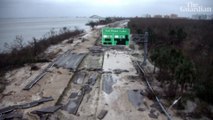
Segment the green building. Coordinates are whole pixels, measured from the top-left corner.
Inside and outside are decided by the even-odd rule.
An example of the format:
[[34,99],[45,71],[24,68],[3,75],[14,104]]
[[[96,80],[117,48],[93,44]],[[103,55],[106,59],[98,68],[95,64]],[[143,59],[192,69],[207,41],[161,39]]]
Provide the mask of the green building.
[[102,45],[127,45],[128,47],[130,40],[130,29],[126,28],[103,28],[102,31]]

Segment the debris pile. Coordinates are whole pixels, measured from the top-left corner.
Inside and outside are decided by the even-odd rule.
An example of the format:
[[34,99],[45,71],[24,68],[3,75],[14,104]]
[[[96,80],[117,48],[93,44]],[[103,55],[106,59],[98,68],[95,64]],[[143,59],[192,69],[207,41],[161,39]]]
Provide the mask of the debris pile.
[[76,114],[79,107],[82,101],[85,94],[85,92],[83,89],[77,93],[71,93],[68,103],[65,105],[63,109],[67,111],[71,114],[75,114],[74,115]]
[[142,94],[142,90],[136,90],[138,89],[134,90],[128,90],[128,98],[129,100],[136,109],[140,108],[141,106],[142,104],[143,106],[143,102],[144,96]]
[[58,110],[63,106],[61,105],[55,105],[57,106],[52,106],[43,108],[36,110],[35,110],[30,113],[36,114],[41,118],[39,119],[46,120],[48,118],[49,114],[52,114]]
[[121,74],[123,72],[130,72],[127,70],[119,69],[115,69],[113,70],[114,74]]
[[102,53],[104,51],[102,47],[100,46],[94,46],[90,48],[89,47],[90,52],[95,53]]
[[84,72],[79,71],[81,72],[77,72],[74,77],[73,79],[73,83],[78,84],[83,84],[84,82],[85,76],[86,78],[86,73]]
[[5,107],[0,109],[0,118],[6,119],[6,118],[10,119],[8,118],[17,118],[22,117],[22,114],[21,113],[17,113],[16,110],[19,109],[27,109],[33,107],[34,107],[41,104],[45,102],[51,101],[54,99],[51,97],[44,97],[39,100],[28,103],[20,104],[21,105],[16,105]]
[[98,114],[97,118],[101,120],[102,119],[103,119],[108,112],[107,110],[100,110],[102,111]]

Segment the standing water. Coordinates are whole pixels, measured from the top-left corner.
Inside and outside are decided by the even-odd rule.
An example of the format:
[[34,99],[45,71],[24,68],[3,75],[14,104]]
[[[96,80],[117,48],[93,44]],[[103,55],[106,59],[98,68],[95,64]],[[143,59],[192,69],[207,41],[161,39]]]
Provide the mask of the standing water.
[[85,25],[88,21],[94,20],[95,19],[85,18],[77,18],[63,17],[57,18],[0,18],[0,52],[6,50],[5,45],[5,43],[8,43],[9,46],[12,45],[16,37],[16,36],[20,36],[23,38],[23,42],[26,44],[31,41],[32,41],[33,36],[34,37],[38,39],[43,37],[44,36],[52,29],[58,33],[61,28],[65,27],[70,28],[68,29],[73,30],[77,27],[79,29],[87,30],[90,28],[89,27]]

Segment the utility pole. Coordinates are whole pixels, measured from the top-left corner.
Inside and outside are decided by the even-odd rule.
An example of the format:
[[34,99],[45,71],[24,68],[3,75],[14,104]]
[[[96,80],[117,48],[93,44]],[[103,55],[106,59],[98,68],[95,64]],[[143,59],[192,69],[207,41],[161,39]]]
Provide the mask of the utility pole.
[[146,63],[148,52],[147,48],[148,46],[148,32],[145,32],[144,37],[144,58],[143,65],[146,65]]

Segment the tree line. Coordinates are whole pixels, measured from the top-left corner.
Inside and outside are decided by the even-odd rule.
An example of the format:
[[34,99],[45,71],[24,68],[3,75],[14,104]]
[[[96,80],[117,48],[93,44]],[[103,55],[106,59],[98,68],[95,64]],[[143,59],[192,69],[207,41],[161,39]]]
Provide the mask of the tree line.
[[[131,30],[132,33],[143,33],[148,30],[149,34],[149,54],[152,62],[160,69],[157,75],[158,79],[163,83],[169,83],[170,86],[168,95],[173,97],[179,94],[186,94],[194,98],[198,97],[206,102],[213,104],[213,46],[213,40],[212,42],[213,35],[212,31],[213,27],[212,21],[208,20],[201,20],[179,19],[169,19],[147,18],[132,18],[128,24],[128,26]],[[166,84],[163,85],[166,86]]]
[[[196,71],[195,67],[193,63],[193,62],[188,59],[178,50],[174,48],[170,47],[164,47],[166,46],[158,48],[152,50],[151,53],[150,58],[153,62],[155,66],[159,67],[159,75],[158,77],[161,83],[166,85],[166,83],[169,84],[169,88],[174,88],[172,89],[168,89],[167,93],[169,93],[168,96],[173,98],[173,99],[178,96],[183,96],[186,90],[190,89],[193,85],[193,84],[196,79],[196,75],[195,77]],[[162,75],[165,75],[166,73],[167,77],[166,78],[164,77],[161,78]],[[155,68],[153,72],[155,73]]]
[[43,36],[45,37],[39,39],[33,38],[31,42],[29,42],[26,46],[23,41],[23,37],[19,36],[18,35],[14,41],[14,45],[11,46],[7,45],[7,47],[9,50],[8,52],[4,52],[0,53],[0,93],[3,91],[6,83],[5,84],[4,76],[7,71],[23,66],[24,64],[31,63],[45,62],[49,62],[49,59],[42,55],[47,48],[52,45],[55,45],[65,40],[75,36],[78,35],[84,31],[82,30],[77,30],[79,29],[71,30],[66,27],[63,27],[58,34],[53,30],[50,30],[50,31],[47,36]]

